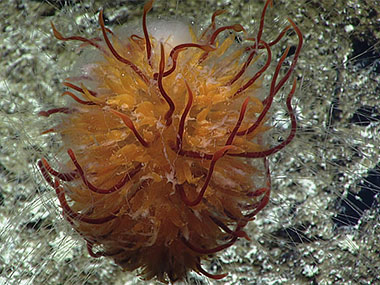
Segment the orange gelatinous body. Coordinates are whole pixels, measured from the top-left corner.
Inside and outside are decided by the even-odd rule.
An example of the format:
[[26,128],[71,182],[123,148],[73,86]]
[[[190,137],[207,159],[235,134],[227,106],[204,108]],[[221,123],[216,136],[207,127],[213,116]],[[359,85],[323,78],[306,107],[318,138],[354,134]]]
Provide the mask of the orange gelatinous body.
[[[249,38],[241,25],[217,27],[215,19],[222,11],[215,11],[210,25],[200,36],[190,32],[193,41],[171,45],[168,38],[163,41],[151,35],[147,26],[147,15],[153,4],[152,0],[144,6],[143,21],[143,35],[130,35],[127,39],[121,38],[105,27],[102,10],[98,17],[104,40],[96,41],[78,36],[64,37],[52,26],[55,37],[64,41],[80,41],[97,49],[101,57],[87,71],[85,81],[91,83],[91,90],[81,82],[64,82],[70,90],[63,93],[73,98],[72,106],[43,111],[39,114],[48,117],[56,113],[64,113],[65,119],[47,132],[59,133],[68,152],[67,166],[71,171],[61,172],[54,169],[46,159],[41,159],[38,165],[45,179],[55,190],[65,217],[86,242],[89,254],[94,257],[108,256],[125,270],[142,269],[141,274],[148,279],[155,277],[161,281],[183,279],[190,269],[214,279],[224,278],[225,274],[215,275],[206,272],[201,266],[201,260],[234,244],[238,238],[250,239],[243,229],[269,201],[270,190],[270,173],[267,157],[283,148],[293,140],[296,130],[296,118],[290,102],[296,88],[295,79],[286,100],[286,104],[291,123],[289,135],[281,144],[271,147],[266,144],[264,136],[271,127],[267,123],[273,99],[292,75],[302,46],[302,35],[298,27],[289,19],[290,24],[271,42],[262,41],[265,13],[271,1],[267,1],[263,10],[259,29],[255,38]],[[277,64],[268,90],[263,90],[261,78],[272,62],[271,47],[279,42],[289,28],[296,31],[298,38],[298,44],[289,68],[280,76],[283,63],[288,55],[288,47]],[[262,66],[253,72],[251,66],[262,55],[266,58]],[[235,43],[235,34],[244,32],[245,43]],[[232,33],[223,39],[221,34],[226,30]]]

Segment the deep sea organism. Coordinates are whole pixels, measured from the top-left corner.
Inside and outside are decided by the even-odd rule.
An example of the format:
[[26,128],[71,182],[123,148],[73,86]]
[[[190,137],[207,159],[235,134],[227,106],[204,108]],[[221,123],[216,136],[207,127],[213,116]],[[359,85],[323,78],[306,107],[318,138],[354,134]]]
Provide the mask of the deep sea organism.
[[[271,147],[266,135],[272,128],[270,115],[274,98],[292,77],[303,43],[301,31],[290,18],[288,26],[270,43],[263,40],[265,13],[271,1],[266,1],[256,35],[252,36],[239,24],[217,27],[216,17],[225,11],[218,10],[212,16],[210,25],[200,33],[178,22],[169,27],[162,21],[155,22],[153,32],[147,22],[147,15],[153,4],[153,0],[145,3],[142,21],[142,33],[133,33],[123,37],[105,27],[102,10],[98,15],[102,38],[89,39],[79,36],[64,37],[52,23],[53,35],[61,41],[78,41],[95,48],[90,61],[81,66],[82,73],[65,81],[64,85],[71,90],[63,92],[74,100],[71,105],[39,112],[41,116],[62,115],[60,121],[45,133],[58,133],[68,157],[57,171],[44,157],[37,163],[44,178],[55,190],[65,218],[87,243],[88,253],[95,258],[106,256],[111,258],[124,269],[130,271],[140,268],[140,272],[147,280],[155,277],[161,281],[176,281],[184,278],[190,269],[214,279],[223,278],[227,274],[210,274],[201,267],[201,260],[232,245],[240,238],[250,239],[243,228],[268,204],[271,189],[269,164],[267,157],[281,150],[293,140],[297,126],[291,101],[296,89],[295,78],[286,99],[286,106],[290,119],[289,135],[280,143]],[[263,77],[273,61],[271,47],[279,43],[291,28],[298,36],[297,47],[286,70],[283,66],[290,49],[286,49],[277,63],[268,88],[263,85]],[[260,66],[256,64],[262,57],[266,58]]]

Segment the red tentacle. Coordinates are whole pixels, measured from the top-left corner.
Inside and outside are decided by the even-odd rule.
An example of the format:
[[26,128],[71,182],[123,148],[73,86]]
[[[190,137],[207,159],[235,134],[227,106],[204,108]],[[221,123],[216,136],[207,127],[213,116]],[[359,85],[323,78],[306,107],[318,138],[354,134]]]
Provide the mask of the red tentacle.
[[247,59],[244,63],[241,69],[235,76],[235,77],[230,80],[231,81],[227,83],[227,85],[231,85],[239,79],[244,73],[248,67],[252,60],[256,54],[257,53],[256,50],[253,50],[249,55]]
[[234,156],[250,158],[259,158],[266,157],[273,154],[277,152],[283,148],[291,142],[295,136],[296,132],[297,126],[296,118],[292,107],[291,104],[291,100],[296,88],[296,79],[295,79],[291,90],[287,98],[286,103],[288,111],[291,121],[291,129],[290,133],[286,139],[283,142],[276,146],[264,151],[252,152],[235,153],[229,154],[227,155]]
[[256,44],[257,46],[260,42],[261,38],[264,28],[264,24],[266,11],[268,7],[268,6],[270,3],[272,7],[273,5],[273,4],[272,0],[267,0],[267,1],[264,6],[261,16],[259,29],[256,38]]
[[141,136],[135,127],[131,119],[126,115],[118,111],[111,109],[109,109],[109,111],[117,116],[122,119],[125,125],[133,132],[135,136],[141,144],[145,147],[149,147],[149,143]]
[[166,125],[166,126],[170,126],[172,122],[172,115],[175,111],[175,107],[174,103],[170,97],[166,92],[163,86],[162,82],[165,65],[165,56],[164,47],[162,43],[160,43],[161,51],[161,60],[160,60],[158,76],[157,80],[159,89],[161,94],[162,95],[169,106],[169,109],[165,115]]
[[147,77],[137,66],[127,59],[121,56],[115,49],[109,39],[106,31],[104,22],[103,17],[103,10],[101,10],[99,14],[99,23],[101,27],[103,35],[103,37],[108,47],[115,58],[121,62],[129,66],[136,74],[140,76],[143,81],[148,85],[149,81]]
[[216,162],[228,152],[228,150],[232,149],[234,147],[230,145],[226,145],[214,153],[213,157],[210,163],[209,169],[204,183],[196,199],[192,201],[190,201],[187,197],[185,193],[182,185],[177,184],[176,187],[177,191],[179,191],[182,199],[186,205],[192,207],[198,205],[201,201],[208,186],[211,179]]
[[[163,73],[163,77],[166,77],[172,73],[173,73],[177,65],[177,60],[180,52],[187,50],[187,48],[192,48],[192,47],[201,49],[207,52],[209,52],[214,50],[217,49],[209,45],[202,45],[194,43],[184,43],[186,44],[181,44],[174,47],[171,51],[169,55],[169,56],[172,60],[172,67],[168,70]],[[157,79],[158,75],[158,73],[154,73],[154,79]]]
[[74,94],[72,92],[66,91],[62,93],[61,96],[67,95],[71,97],[73,99],[80,104],[85,105],[98,105],[94,102],[90,101],[85,101],[79,98]]
[[289,78],[293,72],[296,65],[302,48],[303,42],[303,37],[301,32],[297,25],[289,18],[288,17],[288,21],[289,21],[296,32],[298,37],[299,42],[298,43],[292,62],[288,70],[284,76],[276,86],[275,91],[276,94],[278,91],[285,83]]
[[[236,91],[236,93],[232,96],[234,97],[236,96],[245,90],[249,87],[266,71],[270,64],[272,59],[272,55],[271,50],[269,46],[266,42],[262,41],[261,42],[265,47],[267,51],[267,60],[263,67],[261,67],[257,73],[246,83]],[[248,66],[247,64],[246,68],[244,65],[243,67],[235,77],[234,80],[236,77],[236,80],[243,74]]]
[[177,152],[181,150],[182,150],[183,137],[185,121],[187,116],[190,111],[192,105],[193,99],[193,94],[186,80],[185,81],[186,86],[188,93],[188,101],[183,113],[182,114],[180,120],[180,122],[178,128],[178,132],[176,142],[176,146]]
[[[289,25],[285,27],[281,32],[276,39],[269,43],[267,44],[270,46],[272,46],[278,43],[289,29],[291,28],[291,25]],[[259,47],[260,49],[260,46]]]
[[52,21],[51,23],[50,21],[54,36],[59,40],[66,41],[80,41],[89,44],[93,46],[105,54],[107,54],[107,51],[103,49],[100,45],[96,43],[96,41],[79,36],[63,37],[63,36],[55,27]]
[[51,177],[48,172],[44,166],[43,162],[40,159],[37,163],[38,166],[46,182],[47,182],[53,189],[55,185]]
[[200,254],[205,255],[213,254],[220,251],[225,249],[231,246],[236,242],[238,238],[237,236],[233,236],[227,243],[217,246],[213,248],[209,249],[202,248],[195,246],[188,241],[183,237],[181,237],[181,241],[189,248],[195,252]]
[[210,160],[214,157],[213,156],[212,154],[208,154],[194,151],[182,150],[183,149],[179,150],[174,147],[176,146],[171,146],[172,150],[176,152],[180,155],[186,157],[195,158],[197,159]]
[[232,230],[226,225],[218,219],[212,216],[209,216],[215,224],[225,231],[225,232],[229,234],[240,238],[244,238],[248,240],[249,241],[250,239],[245,231],[240,229],[242,227],[238,226],[237,226],[236,230]]
[[[211,36],[209,41],[209,45],[214,45],[216,39],[218,35],[222,32],[226,30],[234,30],[235,32],[239,32],[244,31],[245,33],[245,30],[243,26],[239,24],[233,24],[235,25],[224,26],[217,29]],[[209,53],[207,50],[200,58],[198,63],[202,63],[207,57]]]
[[203,32],[199,38],[199,41],[202,40],[209,30],[212,29],[214,30],[216,25],[215,23],[216,17],[226,12],[226,10],[222,10],[216,10],[212,15],[211,19],[211,23]]
[[60,107],[62,108],[55,108],[45,111],[41,111],[37,114],[40,116],[48,117],[53,114],[57,113],[61,113],[68,114],[72,113],[73,109],[65,107]]
[[[71,83],[66,81],[67,82],[63,82],[63,86],[64,84],[65,86],[70,88],[83,94],[85,93],[83,89],[82,88]],[[91,90],[88,90],[91,95],[96,97],[97,95],[97,93]]]
[[220,274],[211,274],[206,271],[201,267],[200,262],[200,260],[197,264],[197,270],[204,275],[209,278],[217,280],[222,279],[228,275],[228,273]]
[[42,158],[40,161],[43,165],[46,170],[52,175],[59,178],[60,179],[67,182],[72,181],[76,178],[77,178],[78,173],[76,170],[66,173],[62,173],[55,170],[54,170],[46,160],[47,159]]
[[233,130],[227,140],[225,144],[226,145],[231,145],[239,129],[244,118],[248,103],[249,103],[249,98],[246,98],[242,105],[238,120],[237,121],[235,126]]
[[280,59],[278,64],[277,64],[275,72],[272,79],[270,90],[269,94],[265,100],[265,106],[263,110],[254,124],[247,129],[243,131],[238,132],[237,135],[240,136],[246,135],[253,132],[263,121],[267,114],[270,108],[274,98],[276,94],[275,89],[275,83],[279,74],[280,70],[285,59],[289,51],[289,47],[288,47],[283,54]]
[[144,5],[142,21],[143,32],[144,34],[146,46],[147,59],[150,66],[152,67],[151,56],[151,51],[152,49],[146,22],[147,14],[152,8],[154,0],[150,0]]
[[81,178],[84,184],[92,191],[99,194],[110,194],[115,192],[122,188],[125,184],[131,180],[141,169],[142,168],[142,164],[137,165],[134,169],[131,170],[127,173],[125,175],[120,181],[113,186],[107,189],[98,188],[88,181],[81,166],[80,165],[77,160],[72,149],[68,149],[68,153],[77,170],[77,171]]
[[233,24],[235,25],[224,26],[219,28],[214,32],[210,38],[209,43],[211,45],[213,45],[214,44],[216,39],[220,33],[226,30],[234,30],[235,32],[239,32],[244,31],[245,33],[245,30],[243,26],[239,24]]
[[264,161],[264,165],[266,169],[266,182],[267,186],[263,192],[264,196],[263,197],[259,203],[256,208],[252,213],[244,215],[246,216],[244,217],[251,220],[268,204],[270,198],[271,186],[271,178],[269,164],[268,160],[265,156]]
[[116,215],[118,211],[115,213],[105,217],[97,218],[91,218],[86,215],[82,214],[75,213],[70,207],[67,202],[63,188],[60,185],[58,179],[54,179],[54,188],[62,208],[64,212],[64,214],[66,214],[71,218],[85,223],[94,224],[102,224],[111,221],[117,217]]

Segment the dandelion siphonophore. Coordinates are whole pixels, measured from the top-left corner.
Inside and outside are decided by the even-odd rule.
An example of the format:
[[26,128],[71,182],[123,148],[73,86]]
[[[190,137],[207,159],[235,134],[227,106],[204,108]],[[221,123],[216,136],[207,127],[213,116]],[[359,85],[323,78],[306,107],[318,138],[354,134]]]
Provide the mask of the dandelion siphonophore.
[[[297,81],[293,73],[302,48],[303,40],[302,33],[292,19],[288,19],[288,25],[273,38],[266,36],[265,16],[268,9],[273,9],[272,0],[266,0],[257,29],[251,31],[239,24],[221,25],[217,17],[227,12],[219,9],[213,13],[209,25],[201,29],[180,22],[149,19],[149,13],[155,1],[151,0],[144,5],[140,28],[126,33],[119,33],[106,27],[102,10],[99,14],[99,35],[93,39],[77,35],[66,36],[52,23],[53,34],[60,41],[77,41],[83,50],[82,59],[76,74],[62,82],[68,88],[62,95],[69,97],[67,105],[43,111],[38,114],[53,120],[50,127],[43,135],[55,136],[62,141],[61,153],[56,153],[59,163],[55,164],[45,157],[38,160],[38,166],[47,183],[55,190],[63,217],[87,244],[88,254],[94,258],[109,258],[126,271],[136,270],[145,279],[155,279],[164,282],[182,280],[190,270],[214,279],[221,279],[228,274],[210,272],[202,266],[202,261],[233,245],[239,239],[251,240],[244,227],[269,203],[271,188],[270,167],[268,157],[286,147],[295,137],[297,125],[292,99],[297,89]],[[281,141],[271,141],[271,135],[276,129],[273,107],[281,101],[290,126]],[[272,53],[273,46],[280,45],[290,33],[296,34],[293,51],[289,45],[279,56]]]

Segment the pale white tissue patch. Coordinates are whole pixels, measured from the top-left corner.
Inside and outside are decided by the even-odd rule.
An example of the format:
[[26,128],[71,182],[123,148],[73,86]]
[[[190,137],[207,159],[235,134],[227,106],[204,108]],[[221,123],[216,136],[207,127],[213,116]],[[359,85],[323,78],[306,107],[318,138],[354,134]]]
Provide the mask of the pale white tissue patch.
[[158,20],[147,24],[149,34],[153,37],[159,42],[164,43],[164,47],[166,51],[171,49],[179,44],[188,43],[192,42],[192,38],[189,29],[189,25],[179,21],[173,20]]

